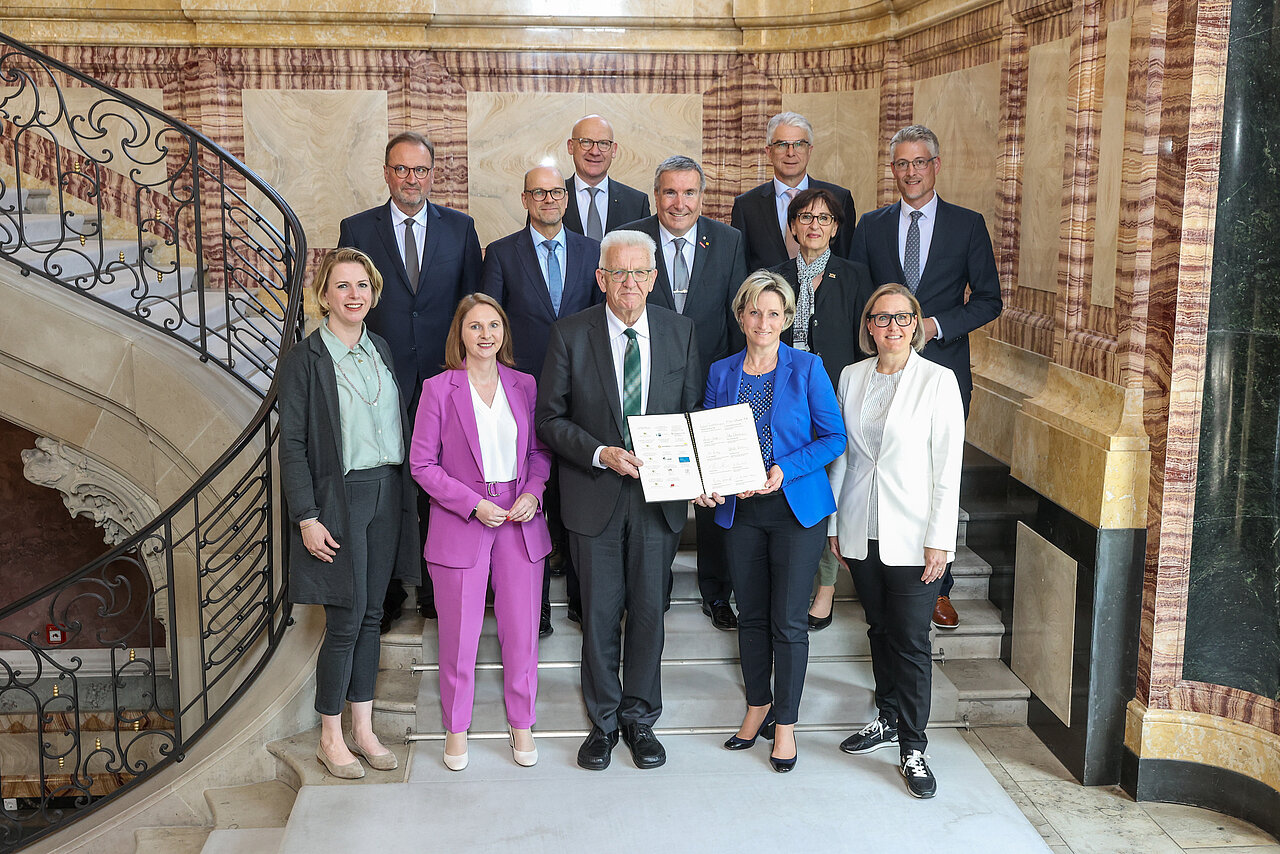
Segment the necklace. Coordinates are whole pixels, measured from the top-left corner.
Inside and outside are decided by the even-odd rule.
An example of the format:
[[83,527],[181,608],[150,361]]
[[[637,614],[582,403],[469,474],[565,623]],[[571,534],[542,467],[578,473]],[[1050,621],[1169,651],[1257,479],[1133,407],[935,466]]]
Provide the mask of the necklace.
[[381,371],[374,365],[376,378],[378,383],[376,392],[372,400],[366,399],[361,393],[359,389],[339,363],[335,361],[335,367],[342,375],[351,389],[362,402],[369,406],[375,406],[380,397],[382,389]]

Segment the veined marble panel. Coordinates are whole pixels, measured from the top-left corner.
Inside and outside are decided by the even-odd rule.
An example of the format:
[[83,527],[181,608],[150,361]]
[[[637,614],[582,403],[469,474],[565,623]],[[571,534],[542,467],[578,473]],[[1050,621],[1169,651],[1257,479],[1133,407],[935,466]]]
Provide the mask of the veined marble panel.
[[1014,583],[1014,603],[1011,669],[1066,726],[1071,727],[1071,701],[1077,562],[1019,520],[1017,528]]
[[965,435],[966,441],[988,454],[1007,464],[1013,459],[1015,426],[1024,401],[1039,394],[1047,381],[1049,358],[994,338],[984,328],[970,334],[971,360],[974,389]]
[[1230,770],[1259,781],[1280,791],[1280,736],[1261,728],[1216,715],[1187,711],[1148,708],[1136,699],[1129,703],[1126,716],[1125,746],[1141,759],[1164,759],[1200,763]]
[[1125,136],[1125,116],[1127,103],[1130,42],[1132,22],[1129,18],[1108,23],[1105,44],[1105,64],[1099,146],[1099,158],[1095,216],[1091,299],[1092,306],[1114,307],[1118,259],[1117,255]]
[[[260,90],[243,90],[245,162],[281,194],[300,219],[311,245],[326,248],[337,244],[340,219],[385,201],[388,192],[382,176],[383,151],[388,137],[388,100],[386,91]],[[260,212],[274,210],[260,193],[250,189],[250,201]]]
[[1066,38],[1030,47],[1025,128],[1020,265],[1017,286],[1053,292],[1057,290],[1063,199],[1063,143],[1067,122],[1067,101],[1071,39]]
[[914,87],[914,122],[930,127],[939,136],[942,168],[937,181],[937,193],[948,201],[983,213],[990,233],[995,234],[997,195],[998,124],[1000,113],[1000,62],[992,62],[920,80]]
[[[884,158],[879,155],[878,125],[880,89],[849,91],[782,94],[783,109],[797,112],[805,116],[814,127],[814,141],[809,172],[818,179],[831,181],[851,190],[859,215],[876,207],[876,189]],[[847,223],[843,227],[852,229],[856,223]]]
[[525,212],[519,200],[525,171],[549,159],[568,177],[574,170],[566,142],[575,122],[584,115],[599,113],[612,123],[619,147],[609,176],[651,194],[654,169],[660,161],[673,154],[685,154],[702,161],[702,96],[695,94],[601,94],[469,92],[467,97],[469,184],[469,210],[475,221],[482,246],[519,229],[525,223]]

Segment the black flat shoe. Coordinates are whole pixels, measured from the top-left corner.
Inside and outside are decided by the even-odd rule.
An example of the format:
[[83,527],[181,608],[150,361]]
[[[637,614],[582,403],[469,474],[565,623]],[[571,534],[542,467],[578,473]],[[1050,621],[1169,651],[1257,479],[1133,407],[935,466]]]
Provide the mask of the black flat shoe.
[[794,769],[799,754],[788,759],[780,759],[770,755],[770,763],[773,770],[779,773],[787,773]]
[[772,708],[762,723],[755,736],[749,739],[742,739],[735,734],[724,742],[724,748],[730,750],[743,750],[751,748],[761,736],[771,741],[774,739],[775,725]]
[[824,618],[820,618],[816,617],[811,614],[808,615],[808,628],[812,631],[820,631],[830,626],[833,620],[833,611]]

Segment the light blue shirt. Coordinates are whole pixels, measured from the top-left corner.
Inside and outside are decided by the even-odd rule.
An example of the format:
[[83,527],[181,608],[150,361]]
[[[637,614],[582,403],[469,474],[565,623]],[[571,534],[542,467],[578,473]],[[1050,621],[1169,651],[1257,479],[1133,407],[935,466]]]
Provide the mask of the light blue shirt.
[[560,230],[554,238],[546,238],[531,225],[529,229],[534,245],[544,284],[549,284],[548,275],[548,249],[542,244],[549,239],[553,242],[557,253],[557,257],[560,262],[561,282],[563,289],[565,271],[567,266],[567,246],[564,227]]
[[[787,213],[790,203],[787,193],[790,188],[775,177],[773,181],[778,220],[780,229],[784,235],[788,233],[787,220]],[[809,186],[809,179],[807,172],[795,188],[798,191],[808,190]]]

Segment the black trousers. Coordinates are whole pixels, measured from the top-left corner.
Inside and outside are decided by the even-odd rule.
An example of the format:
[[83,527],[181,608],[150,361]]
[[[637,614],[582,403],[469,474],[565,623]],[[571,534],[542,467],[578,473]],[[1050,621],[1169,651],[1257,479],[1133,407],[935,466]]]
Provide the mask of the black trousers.
[[748,706],[772,705],[777,724],[796,724],[807,664],[808,650],[808,607],[819,556],[826,542],[826,518],[808,529],[799,523],[781,492],[737,501],[734,521],[724,538],[728,551],[728,565],[738,608],[738,635],[740,658]]
[[[568,607],[580,614],[582,609],[581,600],[580,582],[568,543],[568,532],[562,524],[560,508],[561,500],[558,472],[559,460],[553,460],[543,497],[543,508],[553,544],[561,550],[567,593]],[[549,604],[551,576],[549,558],[544,563],[542,602],[544,606]]]
[[714,508],[694,507],[697,544],[697,574],[700,594],[704,603],[708,605],[719,600],[729,600],[733,592],[725,543],[725,530],[714,522]]
[[[664,608],[667,573],[678,547],[679,533],[670,530],[659,504],[646,504],[639,480],[626,478],[609,522],[598,536],[588,537],[570,531],[570,545],[581,583],[583,630],[581,681],[584,700],[591,722],[607,733],[625,724],[654,724],[662,712],[660,663],[664,642]],[[620,660],[625,660],[625,680],[619,677]],[[620,627],[625,612],[625,631]]]
[[866,615],[875,683],[875,701],[881,717],[898,727],[900,750],[904,755],[911,750],[925,750],[927,743],[925,731],[930,712],[932,666],[930,622],[942,579],[926,584],[922,582],[923,566],[886,566],[880,558],[877,540],[869,540],[867,558],[848,561],[856,590]]
[[383,602],[397,556],[401,519],[401,485],[396,466],[383,466],[373,469],[352,471],[344,477],[350,513],[348,534],[339,545],[351,558],[353,566],[353,599],[350,607],[327,605],[325,634],[317,659],[315,709],[322,715],[341,714],[344,701],[363,702],[373,700],[380,653],[379,625],[383,611]]

